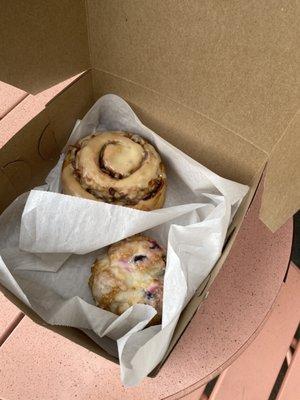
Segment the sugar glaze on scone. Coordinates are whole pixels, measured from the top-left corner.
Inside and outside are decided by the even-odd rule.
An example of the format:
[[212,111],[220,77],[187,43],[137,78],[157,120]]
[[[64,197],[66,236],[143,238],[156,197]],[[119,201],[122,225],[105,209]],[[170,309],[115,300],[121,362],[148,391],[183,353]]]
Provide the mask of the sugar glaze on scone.
[[160,323],[162,312],[163,290],[163,284],[166,260],[165,251],[158,245],[156,241],[148,237],[141,235],[135,235],[110,246],[105,256],[96,260],[92,268],[92,273],[89,282],[96,305],[119,315],[133,305],[138,303],[151,305],[157,310],[157,314],[150,323]]

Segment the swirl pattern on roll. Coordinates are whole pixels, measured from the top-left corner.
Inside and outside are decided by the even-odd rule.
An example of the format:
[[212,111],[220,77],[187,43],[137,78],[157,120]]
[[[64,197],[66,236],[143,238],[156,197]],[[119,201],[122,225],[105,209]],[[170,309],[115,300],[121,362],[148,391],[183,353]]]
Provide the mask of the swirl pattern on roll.
[[165,169],[159,154],[151,144],[141,137],[135,134],[119,131],[112,131],[92,134],[78,141],[75,145],[70,147],[64,160],[61,177],[63,193],[84,198],[130,207],[146,211],[160,208],[164,205],[166,190],[166,178]]

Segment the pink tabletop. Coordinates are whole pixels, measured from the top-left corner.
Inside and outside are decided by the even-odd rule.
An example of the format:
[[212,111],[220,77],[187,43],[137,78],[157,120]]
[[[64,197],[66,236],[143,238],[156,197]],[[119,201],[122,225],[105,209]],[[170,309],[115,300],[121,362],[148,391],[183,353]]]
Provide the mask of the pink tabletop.
[[255,337],[269,313],[281,286],[288,266],[292,236],[292,220],[288,222],[273,235],[258,219],[258,213],[262,188],[260,188],[241,228],[239,235],[225,264],[211,287],[209,296],[198,311],[160,372],[156,378],[146,378],[137,388],[124,388],[120,382],[118,366],[100,357],[54,333],[31,322],[27,317],[23,318],[16,328],[0,347],[0,397],[7,400],[24,399],[95,399],[128,399],[132,400],[155,399],[178,399],[198,388],[226,368]]
[[0,119],[2,118],[10,111],[27,96],[27,93],[22,90],[5,83],[0,81]]
[[44,109],[45,104],[51,100],[56,95],[81,74],[72,77],[42,92],[35,96],[30,95],[17,88],[0,81],[0,148],[15,134],[33,118]]

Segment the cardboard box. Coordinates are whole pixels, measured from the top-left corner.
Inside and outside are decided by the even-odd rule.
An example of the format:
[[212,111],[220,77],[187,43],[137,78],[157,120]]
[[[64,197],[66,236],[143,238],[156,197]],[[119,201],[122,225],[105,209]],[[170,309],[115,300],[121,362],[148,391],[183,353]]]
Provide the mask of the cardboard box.
[[[82,71],[87,71],[49,102],[43,110],[0,149],[0,207],[1,211],[19,194],[41,183],[54,164],[77,118],[81,118],[101,95],[108,93],[118,94],[128,101],[145,125],[210,169],[222,176],[251,186],[251,190],[243,202],[230,228],[222,256],[182,314],[168,351],[161,364],[167,357],[208,292],[209,287],[219,271],[231,248],[267,164],[260,218],[274,232],[300,207],[300,187],[299,166],[300,142],[299,83],[299,10],[291,0],[266,2],[255,1],[223,2],[191,0],[185,3],[179,0],[151,1],[122,0],[92,1],[53,0],[49,2],[35,0],[29,1],[4,2],[1,8],[0,41],[0,79],[31,93],[36,93]],[[34,321],[107,358],[112,358],[77,329],[48,325],[3,287],[4,294]]]

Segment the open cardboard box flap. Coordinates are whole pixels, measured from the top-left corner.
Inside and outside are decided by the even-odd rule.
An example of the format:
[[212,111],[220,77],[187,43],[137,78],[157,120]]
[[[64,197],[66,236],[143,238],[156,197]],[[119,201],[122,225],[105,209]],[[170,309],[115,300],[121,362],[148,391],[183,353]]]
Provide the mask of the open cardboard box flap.
[[[264,165],[268,162],[261,212],[262,221],[274,232],[300,207],[300,177],[297,170],[300,151],[300,115],[297,111],[299,96],[298,31],[300,14],[291,1],[262,3],[258,0],[222,3],[191,0],[187,4],[177,0],[141,2],[133,0],[91,1],[54,0],[50,2],[33,0],[13,2],[1,8],[0,41],[0,79],[35,94],[84,70],[88,70],[48,104],[45,109],[11,139],[0,151],[0,208],[12,201],[16,194],[28,190],[28,182],[33,186],[40,184],[42,179],[53,165],[77,118],[82,118],[97,98],[106,93],[115,93],[125,98],[133,107],[143,122],[167,140],[220,175],[252,186],[250,194],[237,214],[229,234],[233,233],[226,245],[221,258],[210,275],[203,283],[181,316],[166,358],[204,297],[209,286],[221,267],[230,250],[244,215],[257,187]],[[67,328],[46,326],[106,357],[100,349],[78,331]],[[5,289],[0,289],[37,323],[44,324],[42,320]]]
[[[266,3],[257,0],[232,3],[201,2],[192,0],[187,5],[179,1],[152,1],[148,2],[124,1],[90,1],[54,0],[50,2],[34,0],[30,2],[13,2],[1,8],[1,37],[6,39],[1,41],[0,79],[32,93],[36,93],[79,72],[89,68],[93,69],[94,95],[102,84],[96,76],[102,73],[102,80],[118,78],[137,87],[147,89],[164,99],[168,99],[197,113],[204,118],[245,139],[269,158],[261,212],[261,219],[273,232],[300,207],[300,175],[296,173],[300,152],[299,117],[297,113],[299,98],[299,27],[300,9],[291,1],[274,1]],[[132,89],[127,95],[129,101],[136,99]],[[239,151],[232,147],[231,152]]]

